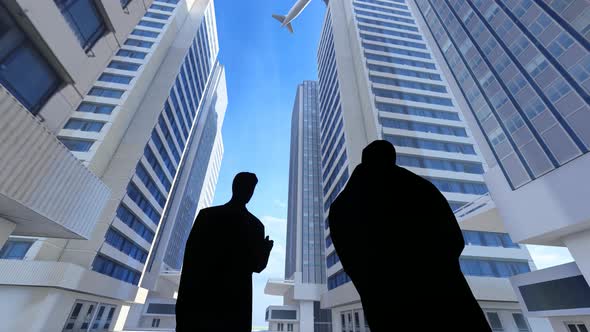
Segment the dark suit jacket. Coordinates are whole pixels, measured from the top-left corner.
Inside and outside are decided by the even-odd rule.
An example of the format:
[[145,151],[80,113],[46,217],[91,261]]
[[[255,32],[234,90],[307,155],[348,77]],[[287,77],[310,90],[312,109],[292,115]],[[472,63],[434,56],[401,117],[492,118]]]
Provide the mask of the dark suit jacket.
[[246,209],[228,204],[201,210],[192,229],[187,242],[176,308],[177,331],[206,332],[250,332],[252,327],[252,272],[260,273],[266,267],[270,252],[264,243],[265,231],[263,224]]
[[348,183],[330,208],[329,223],[332,240],[345,272],[349,275],[360,295],[366,316],[373,332],[391,331],[392,321],[397,325],[402,322],[417,324],[427,317],[432,323],[455,331],[476,332],[490,331],[487,322],[460,269],[459,257],[465,245],[461,230],[446,199],[433,184],[405,169],[394,165],[372,166],[361,164],[355,169]]

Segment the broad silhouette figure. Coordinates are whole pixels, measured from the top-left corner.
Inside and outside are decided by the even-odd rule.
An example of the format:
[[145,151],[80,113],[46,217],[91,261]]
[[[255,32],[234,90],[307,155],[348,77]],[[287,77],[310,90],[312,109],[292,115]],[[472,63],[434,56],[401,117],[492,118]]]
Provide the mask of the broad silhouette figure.
[[459,257],[465,245],[461,230],[446,199],[432,183],[395,164],[396,154],[394,146],[386,141],[374,141],[363,150],[361,164],[354,170],[347,185],[330,207],[329,223],[332,240],[343,267],[360,295],[365,315],[372,332],[410,331],[419,326],[436,326],[456,332],[486,332],[491,330],[460,269]]
[[230,201],[224,205],[200,210],[187,241],[176,309],[177,332],[250,332],[252,328],[252,272],[259,273],[265,269],[274,243],[265,235],[264,225],[256,217],[247,210],[246,205],[250,200],[258,181],[254,173],[238,173],[234,179],[232,188],[233,195]]

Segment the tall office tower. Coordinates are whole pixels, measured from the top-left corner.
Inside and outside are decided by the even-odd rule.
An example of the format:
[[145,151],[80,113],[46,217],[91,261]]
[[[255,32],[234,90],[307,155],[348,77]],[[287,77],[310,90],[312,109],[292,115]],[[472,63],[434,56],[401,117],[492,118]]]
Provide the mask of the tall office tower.
[[205,96],[205,103],[195,125],[195,131],[185,153],[185,161],[181,164],[175,184],[170,195],[167,209],[164,213],[159,230],[154,243],[141,286],[150,290],[145,303],[132,306],[124,328],[131,330],[146,328],[163,328],[174,329],[176,324],[175,317],[175,306],[186,243],[197,214],[202,209],[212,205],[223,153],[223,144],[221,134],[221,129],[227,105],[227,96],[225,74],[221,65],[216,65]]
[[271,330],[279,330],[279,324],[283,324],[285,331],[331,332],[330,312],[320,309],[320,298],[326,287],[325,242],[323,223],[323,199],[321,177],[320,135],[319,116],[318,82],[313,81],[305,81],[298,86],[292,115],[291,132],[291,149],[289,173],[289,187],[285,281],[269,280],[265,292],[270,295],[283,296],[285,307],[269,307],[268,319]]
[[451,68],[454,79],[451,86],[456,93],[466,117],[490,167],[485,179],[511,236],[520,243],[567,247],[575,259],[574,263],[513,278],[515,289],[523,302],[523,308],[529,316],[549,317],[556,331],[587,331],[590,327],[590,225],[590,208],[585,197],[589,197],[590,138],[590,2],[583,0],[561,1],[537,0],[495,1],[439,1],[417,0],[416,5],[433,40],[440,63]]
[[[360,163],[362,148],[375,139],[386,139],[397,147],[398,164],[431,181],[445,196],[454,210],[487,194],[479,151],[449,88],[448,83],[432,53],[431,44],[425,40],[424,31],[416,22],[416,11],[404,0],[387,1],[379,0],[330,1],[318,52],[320,96],[320,120],[324,210],[324,216],[328,214],[329,207],[346,183],[355,166]],[[328,291],[322,296],[321,307],[332,309],[333,331],[368,331],[357,292],[342,267],[327,234]],[[515,299],[510,299],[507,294],[514,296],[505,277],[531,270],[528,257],[519,251],[514,252],[509,248],[497,248],[499,251],[466,262],[462,266],[471,283],[493,288],[495,280],[485,283],[490,278],[502,278],[508,291],[503,298],[478,297],[479,302],[485,310],[505,301],[511,305],[503,308],[518,314],[520,310]],[[482,266],[497,266],[489,269],[476,268]]]
[[[158,291],[153,275],[158,273],[148,267],[160,268],[157,254],[168,241],[164,232],[170,222],[165,217],[174,211],[175,192],[183,192],[183,168],[202,161],[194,151],[201,144],[208,145],[211,122],[208,117],[217,115],[225,103],[212,100],[220,70],[216,60],[218,49],[213,2],[208,0],[186,1],[170,0],[145,3],[132,0],[126,6],[150,7],[144,15],[130,30],[129,36],[109,43],[113,48],[105,59],[106,68],[88,80],[89,87],[78,100],[66,100],[76,111],[67,113],[54,129],[59,139],[103,184],[111,196],[96,200],[96,208],[105,207],[94,214],[99,218],[92,223],[84,223],[85,240],[56,239],[59,235],[38,239],[26,253],[25,260],[12,262],[1,284],[10,285],[2,302],[8,305],[2,312],[10,330],[43,331],[120,330],[132,304],[144,303],[150,290]],[[67,20],[73,20],[72,28],[89,22],[88,13],[78,6],[84,3],[94,8],[97,1],[58,1]],[[66,181],[58,175],[45,181],[66,182],[62,186],[73,186],[70,204],[81,202],[93,207],[93,202],[84,197],[82,187],[73,180]],[[78,223],[84,222],[86,217],[82,210],[71,213]],[[60,185],[45,190],[48,197],[55,196]],[[90,33],[85,27],[79,32],[78,40]],[[88,57],[99,56],[105,52],[88,51]],[[34,152],[42,157],[44,149],[41,145]],[[15,247],[9,242],[3,252]],[[35,13],[39,8],[32,6],[28,10]],[[206,105],[216,105],[214,113]],[[64,204],[54,207],[60,212]],[[103,11],[100,7],[96,12],[102,16]],[[80,64],[79,71],[86,69]]]
[[[76,286],[82,268],[70,263],[51,264],[44,262],[52,253],[51,241],[47,241],[49,246],[40,254],[41,243],[35,240],[38,236],[65,239],[87,239],[91,237],[102,210],[111,196],[110,190],[100,178],[88,171],[55,136],[106,66],[113,54],[124,41],[146,11],[144,1],[106,1],[102,0],[36,1],[7,0],[0,3],[0,288],[2,329],[14,331],[35,331],[60,330],[63,326],[63,320],[54,325],[54,318],[60,316],[65,320],[69,307],[51,308],[59,296],[57,289],[66,290]],[[67,240],[54,240],[63,244]]]

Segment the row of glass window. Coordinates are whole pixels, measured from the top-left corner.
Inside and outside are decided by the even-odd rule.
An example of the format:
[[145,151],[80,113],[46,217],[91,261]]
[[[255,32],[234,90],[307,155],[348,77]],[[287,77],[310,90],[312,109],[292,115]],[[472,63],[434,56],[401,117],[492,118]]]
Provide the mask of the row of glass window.
[[61,137],[57,137],[61,142],[65,146],[71,151],[76,152],[86,152],[90,151],[91,148],[94,143],[94,141],[79,139]]
[[373,27],[363,25],[359,25],[359,29],[360,31],[364,31],[382,34],[391,36],[404,38],[418,40],[422,40],[422,36],[413,34],[410,33],[400,32],[392,30],[384,29]]
[[156,22],[144,20],[140,20],[138,23],[139,26],[151,27],[152,28],[161,29],[166,25],[163,23]]
[[343,136],[342,131],[343,125],[343,121],[344,120],[340,119],[339,124],[336,128],[334,133],[331,139],[327,139],[323,142],[322,147],[322,154],[324,158],[325,158],[332,153],[334,145],[336,144],[337,140],[340,136]]
[[63,128],[65,129],[76,130],[88,132],[100,132],[104,126],[103,122],[89,120],[81,119],[70,119]]
[[133,77],[124,75],[107,73],[103,73],[98,79],[98,81],[100,81],[112,83],[124,84],[128,84],[132,81]]
[[403,22],[401,23],[415,24],[415,22],[411,19],[395,16],[379,13],[364,11],[366,10],[356,9],[355,12],[359,15],[369,16],[371,17],[384,19],[392,21]]
[[[164,171],[151,147],[147,144],[144,150],[144,156],[151,167],[158,177],[160,181],[166,189],[168,191],[170,191],[171,183]],[[166,154],[166,158],[162,157],[164,164],[167,168],[170,174],[175,174],[176,169],[169,157]]]
[[435,110],[417,107],[408,106],[404,105],[390,104],[379,102],[376,103],[376,108],[380,111],[392,113],[404,114],[425,117],[441,119],[450,120],[454,120],[459,121],[460,119],[458,113],[452,112]]
[[[336,179],[336,176],[338,176],[340,170],[346,162],[347,160],[347,155],[345,151],[342,156],[341,156],[332,173],[332,174],[329,179],[325,182],[324,191],[324,195],[327,195],[328,191],[329,190]],[[324,173],[325,175],[329,174],[329,167]],[[337,153],[334,154],[337,155]]]
[[466,244],[470,245],[481,246],[493,247],[516,248],[520,248],[519,245],[514,243],[509,235],[505,233],[490,232],[474,231],[468,231],[464,230],[463,234]]
[[347,283],[351,282],[351,280],[344,270],[341,270],[328,278],[328,290],[332,290],[341,286]]
[[[164,138],[166,141],[170,151],[177,165],[180,161],[180,154],[178,150],[179,149],[174,142],[173,137],[172,139],[172,134],[169,129],[165,124],[163,119],[163,115],[161,113],[159,120],[159,127],[163,134]],[[152,140],[160,154],[162,155],[162,151],[166,150],[162,141],[156,130],[152,131]]]
[[431,73],[412,70],[408,69],[400,68],[393,66],[385,66],[374,64],[369,63],[367,66],[368,69],[380,72],[406,76],[434,80],[438,81],[442,81],[441,76],[438,74]]
[[118,56],[131,58],[136,59],[145,59],[145,58],[147,55],[147,53],[145,52],[128,50],[124,49],[120,49],[116,54]]
[[380,97],[395,99],[417,102],[437,105],[448,106],[453,106],[452,100],[448,98],[439,97],[424,95],[413,93],[402,92],[389,90],[378,88],[372,88],[373,93],[377,96]]
[[390,118],[380,117],[380,121],[382,125],[387,128],[394,128],[412,131],[416,131],[420,132],[431,133],[461,137],[467,137],[467,133],[465,129],[460,127],[456,127],[434,124],[410,121]]
[[[337,159],[341,147],[339,144],[335,150],[335,153],[332,154],[329,161],[326,163],[325,164],[325,159],[323,159],[323,168],[324,170],[323,175],[323,179],[325,180],[327,176],[327,175],[335,162],[336,162],[336,157]],[[341,142],[343,143],[343,138],[341,138]]]
[[0,248],[0,259],[21,260],[25,258],[26,254],[34,242],[35,241],[29,240],[13,239],[9,239],[4,245],[4,246]]
[[361,8],[364,9],[377,11],[396,15],[403,16],[411,17],[411,13],[406,11],[401,11],[393,9],[380,7],[369,5],[363,4],[358,2],[354,2],[354,6],[357,8]]
[[436,69],[436,66],[432,63],[415,60],[394,57],[381,55],[365,52],[365,55],[368,60],[372,60],[384,62],[397,64],[415,67],[422,68],[432,69]]
[[327,268],[329,268],[336,264],[336,263],[340,262],[340,260],[336,252],[335,251],[328,255],[326,259]]
[[370,75],[370,80],[375,83],[383,84],[408,88],[429,91],[440,93],[446,93],[447,91],[445,86],[419,82],[405,80],[372,75]]
[[[392,8],[396,8],[405,10],[409,10],[407,6],[399,4],[377,0],[361,0],[362,2],[375,4],[378,5]],[[401,0],[397,2],[404,3],[403,0]]]
[[508,278],[520,274],[531,272],[530,267],[528,262],[510,261],[492,260],[469,258],[460,257],[460,266],[463,273],[468,276],[492,277],[501,278]]
[[114,105],[100,104],[98,103],[82,102],[76,111],[81,112],[87,113],[104,114],[111,114],[115,107]]
[[121,233],[110,227],[105,236],[105,242],[109,244],[116,249],[122,252],[128,256],[144,264],[149,253],[143,249],[135,243],[121,234]]
[[386,27],[393,28],[415,32],[418,32],[418,29],[415,27],[391,22],[387,22],[378,20],[370,19],[362,17],[357,17],[357,21],[360,23],[364,23],[382,26]]
[[331,193],[327,198],[326,202],[324,204],[324,211],[328,211],[331,205],[336,199],[338,195],[345,186],[349,178],[349,172],[346,168],[343,174]]
[[130,33],[133,35],[151,38],[157,38],[159,35],[159,33],[157,32],[140,29],[135,29]]
[[475,163],[456,161],[418,156],[402,155],[397,154],[397,165],[401,166],[440,170],[457,172],[475,174],[484,174],[483,166],[479,163]]
[[117,217],[134,231],[148,242],[151,243],[153,240],[155,234],[150,228],[145,225],[141,219],[134,214],[122,203],[118,207],[116,214]]
[[420,49],[427,49],[426,45],[421,43],[412,42],[398,39],[395,39],[378,36],[370,35],[363,33],[360,34],[362,40],[366,40],[384,43],[403,46]]
[[401,136],[393,135],[384,135],[384,139],[387,140],[396,146],[401,146],[422,149],[432,150],[465,154],[474,155],[476,154],[474,147],[470,144],[437,141],[419,138]]
[[104,256],[99,254],[96,257],[92,265],[92,270],[97,272],[114,278],[134,285],[137,285],[141,276],[141,273]]
[[154,224],[158,224],[161,217],[158,211],[153,207],[149,201],[133,183],[129,183],[127,190],[127,194],[137,205],[150,219]]
[[136,169],[136,174],[152,195],[153,198],[157,201],[159,205],[163,208],[166,202],[167,194],[161,192],[154,180],[150,176],[144,166],[139,162]]
[[478,183],[458,181],[443,179],[436,179],[428,177],[424,177],[437,187],[440,191],[444,192],[459,193],[475,195],[482,195],[488,192],[487,186],[483,183]]
[[428,53],[409,50],[393,47],[379,45],[363,42],[363,48],[372,50],[384,52],[392,54],[397,54],[416,57],[427,59],[431,59],[431,57]]

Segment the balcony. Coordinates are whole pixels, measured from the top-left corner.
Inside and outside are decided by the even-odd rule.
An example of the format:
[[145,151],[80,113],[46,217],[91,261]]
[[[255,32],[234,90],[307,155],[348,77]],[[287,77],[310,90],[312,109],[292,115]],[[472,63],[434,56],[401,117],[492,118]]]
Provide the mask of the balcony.
[[0,217],[16,225],[12,234],[17,235],[77,239],[88,239],[110,195],[108,187],[77,160],[70,151],[8,92],[0,85]]

